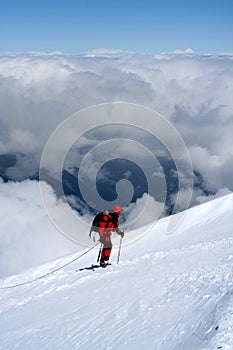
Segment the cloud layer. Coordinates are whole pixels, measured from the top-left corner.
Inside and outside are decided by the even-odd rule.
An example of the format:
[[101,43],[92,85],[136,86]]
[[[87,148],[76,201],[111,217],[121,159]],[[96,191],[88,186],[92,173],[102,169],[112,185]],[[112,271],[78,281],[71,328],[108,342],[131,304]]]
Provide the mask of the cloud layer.
[[233,57],[229,55],[224,56],[210,55],[196,55],[190,52],[176,54],[141,55],[112,50],[110,54],[104,50],[97,50],[85,56],[67,57],[60,55],[43,55],[43,54],[7,56],[0,56],[0,103],[1,107],[0,124],[0,154],[18,154],[17,163],[7,169],[6,175],[15,180],[20,180],[34,174],[37,168],[42,150],[50,134],[63,120],[76,111],[94,104],[112,101],[125,101],[141,104],[155,109],[171,121],[181,134],[190,150],[195,170],[201,173],[206,189],[216,191],[220,188],[227,187],[233,191],[233,186],[231,178],[232,171],[233,143],[232,133],[233,127],[233,102],[232,98],[233,88]]
[[[4,183],[0,180],[0,204],[1,208],[0,213],[0,278],[4,276],[17,273],[28,267],[44,262],[80,249],[78,245],[73,243],[62,235],[51,222],[44,209],[41,199],[38,181],[26,180],[20,183],[14,182]],[[63,205],[57,201],[52,191],[47,187],[48,193],[54,206],[61,216],[63,211]]]

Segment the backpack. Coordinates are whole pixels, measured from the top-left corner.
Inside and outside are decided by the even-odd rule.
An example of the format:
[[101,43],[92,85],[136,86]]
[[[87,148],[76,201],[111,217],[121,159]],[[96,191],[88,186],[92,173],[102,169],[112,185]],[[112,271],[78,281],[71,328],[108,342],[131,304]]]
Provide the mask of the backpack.
[[111,234],[111,231],[113,231],[117,229],[119,224],[118,219],[118,215],[109,211],[110,210],[103,210],[105,211],[100,211],[95,217],[92,223],[92,225],[89,236],[94,242],[100,238],[103,234]]

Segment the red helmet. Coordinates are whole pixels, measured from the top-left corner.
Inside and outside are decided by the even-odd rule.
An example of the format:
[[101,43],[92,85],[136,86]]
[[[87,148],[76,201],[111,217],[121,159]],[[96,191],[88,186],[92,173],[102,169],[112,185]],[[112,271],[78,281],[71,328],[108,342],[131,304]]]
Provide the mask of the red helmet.
[[120,214],[122,210],[121,206],[119,205],[115,205],[112,210],[114,211],[112,212],[114,212],[119,215],[120,215]]

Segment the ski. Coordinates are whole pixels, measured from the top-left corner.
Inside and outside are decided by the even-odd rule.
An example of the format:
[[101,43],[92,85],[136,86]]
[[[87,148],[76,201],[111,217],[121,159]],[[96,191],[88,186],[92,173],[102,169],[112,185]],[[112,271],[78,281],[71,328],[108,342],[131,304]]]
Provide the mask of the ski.
[[96,268],[105,268],[112,265],[113,264],[108,263],[110,264],[99,265],[101,264],[92,264],[91,266],[87,266],[79,269],[76,269],[75,272],[78,272],[86,270],[90,270],[95,271]]

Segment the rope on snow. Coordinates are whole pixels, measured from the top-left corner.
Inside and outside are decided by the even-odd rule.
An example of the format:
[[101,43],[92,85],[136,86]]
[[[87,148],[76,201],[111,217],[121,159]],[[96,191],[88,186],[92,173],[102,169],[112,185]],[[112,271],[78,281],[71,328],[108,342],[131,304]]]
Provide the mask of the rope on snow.
[[25,285],[30,284],[36,281],[46,277],[66,267],[74,262],[88,253],[93,249],[99,244],[99,242],[94,245],[94,246],[90,248],[86,251],[65,264],[49,272],[34,279],[30,281],[23,282],[18,284],[8,286],[0,287],[0,290],[10,289],[12,288],[19,287]]

